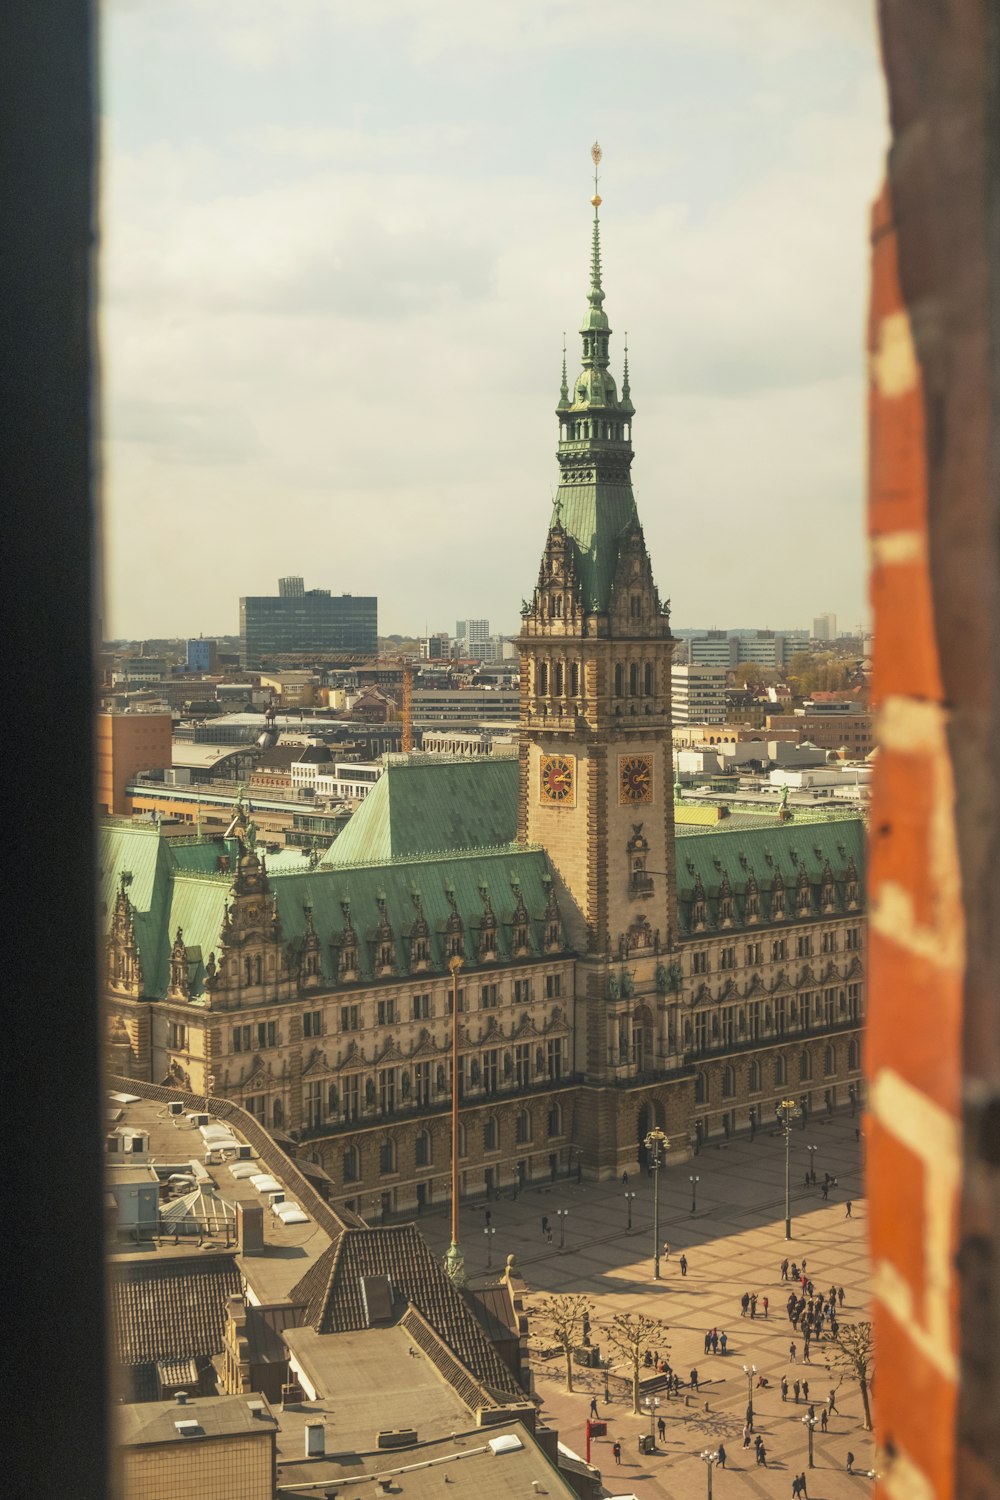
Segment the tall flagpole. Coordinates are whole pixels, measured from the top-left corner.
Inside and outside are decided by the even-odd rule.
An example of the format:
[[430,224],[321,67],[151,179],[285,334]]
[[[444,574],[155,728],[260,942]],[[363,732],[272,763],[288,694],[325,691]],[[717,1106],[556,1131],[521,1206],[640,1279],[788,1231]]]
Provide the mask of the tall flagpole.
[[459,1218],[459,1142],[458,1135],[459,1113],[459,1000],[458,977],[464,961],[460,955],[453,955],[449,961],[449,966],[452,976],[452,1080],[451,1125],[451,1242],[445,1257],[445,1268],[451,1280],[459,1287],[465,1284],[464,1258],[460,1245]]

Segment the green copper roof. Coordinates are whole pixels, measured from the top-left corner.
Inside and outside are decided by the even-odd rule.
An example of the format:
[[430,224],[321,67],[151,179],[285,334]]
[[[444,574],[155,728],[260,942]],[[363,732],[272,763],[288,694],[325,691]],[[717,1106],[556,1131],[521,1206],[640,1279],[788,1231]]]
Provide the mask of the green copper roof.
[[563,376],[557,412],[560,423],[559,461],[560,479],[549,527],[560,522],[576,546],[578,577],[586,610],[607,612],[623,532],[639,522],[630,480],[632,407],[626,354],[621,398],[609,368],[610,327],[603,306],[605,295],[601,280],[599,197],[595,194],[587,307],[580,331],[582,350],[580,372],[572,384],[567,382],[564,350]]
[[813,891],[813,921],[821,914],[818,893],[828,864],[836,889],[835,913],[841,916],[846,908],[845,891],[852,862],[856,880],[864,886],[865,826],[860,819],[839,819],[827,823],[817,822],[753,829],[720,827],[695,838],[681,838],[677,848],[676,876],[680,932],[691,933],[691,908],[699,883],[706,903],[707,927],[713,929],[718,927],[718,904],[726,876],[734,902],[733,920],[737,927],[744,927],[745,895],[752,876],[756,881],[760,897],[760,925],[765,928],[771,921],[770,894],[778,877],[786,890],[786,921],[796,919],[795,892],[803,870]]
[[322,859],[323,866],[337,867],[437,853],[510,844],[516,836],[516,800],[518,769],[516,760],[486,758],[450,761],[434,755],[406,760],[390,759],[383,775]]

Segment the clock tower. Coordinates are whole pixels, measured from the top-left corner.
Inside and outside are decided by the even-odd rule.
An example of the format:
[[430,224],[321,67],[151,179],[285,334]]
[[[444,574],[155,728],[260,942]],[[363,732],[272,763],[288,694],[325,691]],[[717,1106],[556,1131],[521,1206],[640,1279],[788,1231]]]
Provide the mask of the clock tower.
[[[563,917],[579,953],[586,996],[593,1002],[578,1067],[594,1079],[615,1076],[622,1049],[634,1067],[632,1039],[619,1048],[618,1001],[634,1012],[640,991],[654,994],[676,934],[670,672],[673,646],[668,607],[658,595],[631,486],[633,404],[630,395],[626,344],[620,395],[609,367],[610,326],[603,305],[599,208],[596,169],[590,283],[582,326],[581,369],[572,384],[567,379],[565,348],[559,406],[559,481],[534,594],[522,607],[520,741],[519,839],[545,845],[559,883]],[[602,154],[594,145],[595,169]]]

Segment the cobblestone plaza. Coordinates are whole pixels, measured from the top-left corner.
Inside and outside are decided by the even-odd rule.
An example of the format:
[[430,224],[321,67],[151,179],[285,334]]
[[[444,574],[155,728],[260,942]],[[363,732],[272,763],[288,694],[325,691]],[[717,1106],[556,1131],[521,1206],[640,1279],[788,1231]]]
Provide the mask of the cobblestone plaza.
[[[793,1129],[790,1138],[792,1241],[784,1239],[784,1138],[775,1128],[704,1150],[684,1165],[663,1169],[660,1185],[660,1240],[670,1245],[658,1284],[653,1277],[653,1181],[646,1175],[615,1184],[566,1181],[526,1190],[516,1200],[506,1194],[489,1205],[493,1235],[484,1234],[486,1203],[463,1209],[462,1240],[470,1282],[476,1284],[513,1252],[529,1292],[536,1392],[564,1444],[583,1457],[591,1395],[595,1395],[608,1435],[593,1439],[591,1461],[601,1469],[608,1494],[677,1498],[707,1494],[708,1474],[699,1454],[725,1444],[726,1468],[714,1466],[713,1495],[790,1496],[792,1478],[805,1470],[809,1497],[825,1500],[868,1493],[874,1455],[856,1382],[826,1369],[827,1337],[812,1346],[810,1364],[802,1363],[802,1340],[784,1311],[789,1289],[780,1272],[781,1260],[805,1261],[817,1289],[844,1286],[843,1324],[867,1317],[869,1270],[857,1119],[842,1115]],[[650,1432],[650,1414],[634,1415],[620,1362],[611,1371],[607,1403],[603,1371],[574,1367],[574,1394],[565,1392],[564,1359],[545,1338],[539,1306],[546,1293],[582,1293],[593,1303],[592,1339],[604,1355],[615,1355],[601,1335],[601,1325],[616,1312],[647,1314],[668,1326],[660,1348],[684,1382],[680,1396],[669,1399],[660,1390],[652,1421],[664,1417],[667,1433],[650,1456],[639,1454],[639,1437]],[[781,1401],[781,1375],[808,1380],[818,1420],[831,1388],[840,1382],[827,1432],[814,1428],[814,1469],[808,1468],[807,1402]],[[754,1432],[762,1435],[767,1453],[766,1469],[741,1444],[749,1384],[743,1365],[754,1366]],[[422,1219],[422,1230],[442,1255],[448,1243],[447,1220],[436,1213]],[[704,1354],[705,1333],[714,1328],[727,1333],[727,1355]],[[758,1293],[757,1318],[740,1316],[743,1292]],[[825,1202],[821,1191],[826,1172],[838,1180]],[[622,1446],[622,1465],[616,1469],[611,1448],[616,1439]],[[700,1391],[691,1393],[688,1374],[697,1367]],[[634,1192],[631,1234],[625,1192]],[[804,1185],[810,1166],[818,1173],[815,1188]],[[541,1228],[543,1215],[552,1223],[552,1243]],[[853,1452],[855,1475],[846,1474],[847,1452]],[[789,1342],[797,1345],[797,1363],[789,1364]],[[677,1260],[683,1252],[689,1265],[683,1277]]]

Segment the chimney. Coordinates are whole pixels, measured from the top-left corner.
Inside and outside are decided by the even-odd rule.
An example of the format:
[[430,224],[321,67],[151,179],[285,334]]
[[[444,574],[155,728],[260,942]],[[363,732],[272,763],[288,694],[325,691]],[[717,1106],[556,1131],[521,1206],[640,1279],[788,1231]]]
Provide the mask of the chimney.
[[176,1404],[183,1406],[187,1404],[188,1394],[185,1390],[178,1390],[176,1393]]
[[236,1219],[237,1241],[241,1254],[255,1254],[264,1250],[263,1222],[263,1205],[239,1201],[236,1205]]
[[325,1427],[321,1421],[314,1421],[305,1423],[305,1458],[312,1458],[325,1456]]

